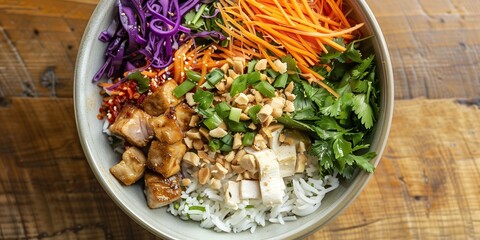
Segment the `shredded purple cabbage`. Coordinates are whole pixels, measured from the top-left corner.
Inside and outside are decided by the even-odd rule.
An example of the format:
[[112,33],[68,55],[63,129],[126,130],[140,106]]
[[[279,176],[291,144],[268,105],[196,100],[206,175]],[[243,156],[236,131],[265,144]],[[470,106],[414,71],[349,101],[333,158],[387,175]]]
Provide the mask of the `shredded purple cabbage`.
[[[109,78],[122,76],[124,71],[129,71],[140,68],[164,68],[171,64],[174,50],[178,49],[179,45],[182,44],[180,38],[183,33],[189,34],[191,29],[181,26],[181,20],[186,13],[199,4],[200,0],[188,0],[180,2],[177,0],[118,0],[116,5],[118,9],[118,12],[107,29],[99,35],[99,40],[108,43],[105,55],[105,63],[102,65],[93,78],[94,82],[98,81],[105,76]],[[217,36],[217,33],[203,33],[209,36]]]

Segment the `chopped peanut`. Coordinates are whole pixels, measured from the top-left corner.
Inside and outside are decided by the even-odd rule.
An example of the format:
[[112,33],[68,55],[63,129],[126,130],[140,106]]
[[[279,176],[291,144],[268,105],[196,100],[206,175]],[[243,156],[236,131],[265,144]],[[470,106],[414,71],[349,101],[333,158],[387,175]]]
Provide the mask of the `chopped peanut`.
[[254,148],[256,150],[262,150],[267,148],[267,143],[265,139],[261,134],[257,134],[254,139],[253,149]]
[[240,120],[245,121],[250,120],[250,118],[247,114],[243,113],[241,113],[240,118]]
[[198,115],[192,115],[192,116],[189,123],[189,127],[195,127],[198,123],[200,119]]
[[217,163],[213,166],[212,175],[217,179],[223,179],[228,172],[228,170],[224,168],[221,164]]
[[193,148],[193,140],[187,137],[185,139],[184,137],[184,142],[185,144],[189,149]]
[[201,139],[201,136],[198,129],[194,128],[191,129],[186,132],[186,136],[193,140],[200,139]]
[[184,161],[189,164],[193,166],[198,166],[199,164],[200,159],[198,155],[196,153],[192,152],[186,152],[183,157],[183,161]]
[[205,138],[205,139],[210,140],[211,138],[209,134],[209,130],[203,127],[199,129],[200,135]]
[[281,60],[277,59],[274,62],[274,64],[277,68],[279,73],[282,74],[286,72],[287,70],[287,64],[282,62]]
[[212,130],[210,130],[209,135],[212,137],[217,138],[221,138],[227,135],[229,133],[223,129],[219,127],[218,127]]
[[234,172],[238,174],[240,174],[244,172],[246,170],[239,165],[233,165],[232,163],[231,167],[233,171]]
[[204,146],[203,141],[199,139],[195,139],[194,141],[193,139],[193,148],[197,150],[202,150]]
[[268,63],[267,59],[262,59],[258,61],[255,66],[255,71],[262,71],[266,69],[267,67],[267,63]]
[[210,186],[212,189],[216,189],[217,190],[221,188],[221,181],[217,179],[213,178],[211,179],[210,180]]
[[284,109],[285,112],[294,112],[295,110],[294,103],[291,101],[286,101],[286,103]]
[[241,167],[247,171],[254,172],[256,172],[257,168],[255,158],[254,156],[250,154],[246,154],[240,159],[239,163],[240,167]]
[[233,160],[232,161],[233,164],[237,164],[240,159],[246,154],[246,151],[242,149],[238,151],[235,156]]
[[241,93],[235,98],[234,102],[239,105],[247,105],[249,101],[249,100],[245,93]]
[[210,170],[208,167],[202,167],[198,172],[198,179],[200,184],[206,184],[208,180],[209,180],[211,175]]
[[265,122],[269,115],[270,117],[271,113],[272,115],[273,109],[270,105],[266,104],[268,105],[264,105],[258,113],[257,116],[262,123]]
[[191,106],[195,106],[197,104],[194,100],[193,97],[194,93],[189,93],[191,92],[187,93],[186,93],[185,97],[188,105]]
[[294,94],[287,92],[285,92],[285,96],[287,100],[292,101],[294,101],[296,97]]
[[242,145],[242,137],[240,133],[236,133],[234,136],[233,144],[232,148],[235,149],[239,149]]
[[233,160],[235,156],[235,152],[234,151],[230,151],[225,157],[225,160],[228,162],[232,162],[232,160]]

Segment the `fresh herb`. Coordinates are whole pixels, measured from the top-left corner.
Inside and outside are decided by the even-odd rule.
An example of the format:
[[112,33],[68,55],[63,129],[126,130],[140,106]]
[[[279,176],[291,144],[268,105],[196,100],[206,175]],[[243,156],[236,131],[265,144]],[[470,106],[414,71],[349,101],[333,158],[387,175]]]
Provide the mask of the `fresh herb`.
[[[312,68],[316,71],[326,77],[325,82],[341,96],[337,97],[331,96],[324,88],[310,84],[303,80],[295,80],[293,93],[297,96],[294,102],[296,111],[290,116],[283,116],[276,120],[288,127],[308,132],[313,136],[313,142],[310,153],[319,159],[320,173],[325,174],[330,174],[336,171],[346,178],[352,177],[355,169],[358,168],[371,173],[375,167],[369,162],[377,155],[373,152],[366,152],[369,146],[367,139],[373,128],[378,110],[377,100],[378,91],[376,86],[378,85],[375,75],[374,55],[363,58],[361,53],[357,48],[357,41],[348,44],[347,51],[342,53],[329,48],[329,53],[322,56],[322,62],[330,66],[332,70],[328,71],[322,67]],[[343,42],[337,39],[337,43]]]
[[136,72],[131,73],[126,77],[130,80],[131,80],[135,81],[137,84],[138,91],[141,95],[142,94],[146,92],[150,89],[150,78],[147,77],[142,74],[141,73],[139,70],[134,71]]

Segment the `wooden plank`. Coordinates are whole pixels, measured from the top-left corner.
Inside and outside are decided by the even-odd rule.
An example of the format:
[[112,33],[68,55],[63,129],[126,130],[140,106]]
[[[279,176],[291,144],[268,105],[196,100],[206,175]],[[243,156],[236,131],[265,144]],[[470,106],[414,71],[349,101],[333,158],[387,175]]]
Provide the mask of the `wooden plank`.
[[0,98],[6,99],[11,96],[49,96],[72,97],[74,67],[79,44],[86,24],[95,6],[96,1],[62,1],[58,0],[48,1],[33,0],[35,1],[7,1],[0,1]]
[[[480,238],[480,138],[480,111],[477,106],[458,105],[454,100],[435,100],[417,99],[415,100],[397,101],[391,133],[385,154],[372,179],[357,200],[336,220],[307,239],[328,239],[447,238],[454,236],[461,238]],[[0,108],[0,131],[4,137],[0,139],[0,238],[7,239],[49,237],[56,239],[104,239],[119,238],[154,239],[152,235],[131,220],[110,200],[94,177],[83,155],[78,139],[74,121],[72,101],[68,99],[30,98],[14,98],[10,107]]]
[[389,47],[394,68],[395,88],[395,98],[400,99],[409,99],[417,97],[438,98],[472,98],[480,96],[480,76],[477,70],[480,66],[480,40],[480,27],[478,23],[480,19],[480,6],[477,1],[453,0],[408,0],[404,1],[390,0],[367,0],[382,29]]

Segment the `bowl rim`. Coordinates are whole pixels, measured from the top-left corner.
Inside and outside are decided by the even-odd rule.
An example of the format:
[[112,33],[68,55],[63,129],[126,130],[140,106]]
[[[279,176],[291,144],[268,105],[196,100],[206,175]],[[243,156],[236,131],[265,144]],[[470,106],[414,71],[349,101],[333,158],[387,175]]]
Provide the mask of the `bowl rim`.
[[[172,231],[161,231],[145,220],[127,204],[125,199],[120,199],[107,182],[103,176],[103,172],[99,170],[99,166],[96,162],[92,153],[93,143],[87,142],[86,131],[88,123],[81,120],[80,116],[85,115],[84,108],[78,106],[86,98],[79,89],[81,88],[80,81],[87,79],[85,75],[87,62],[90,51],[86,50],[90,46],[97,40],[97,33],[89,30],[95,25],[100,23],[101,16],[107,12],[110,0],[100,0],[93,13],[86,27],[79,47],[74,74],[73,98],[75,119],[81,145],[91,169],[101,186],[118,207],[137,223],[150,232],[159,237],[170,239],[174,239],[178,237]],[[380,131],[379,138],[381,140],[377,149],[377,156],[374,161],[374,165],[377,166],[385,149],[392,121],[394,104],[394,90],[393,71],[389,51],[381,29],[371,10],[365,0],[350,0],[353,4],[360,8],[360,11],[365,15],[366,19],[371,25],[372,34],[376,37],[378,52],[382,54],[382,63],[384,70],[386,79],[383,93],[385,106],[383,110],[384,122],[376,131]],[[319,230],[319,226],[323,226],[333,220],[343,212],[358,196],[374,174],[361,171],[337,201],[330,207],[334,209],[327,212],[323,218],[315,222],[305,229],[299,229],[277,236],[280,238],[300,238]]]

